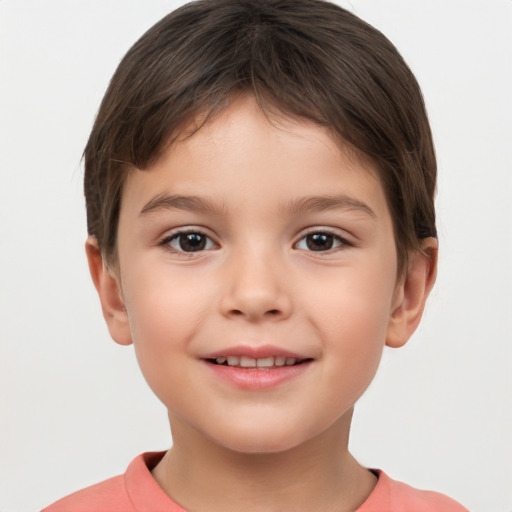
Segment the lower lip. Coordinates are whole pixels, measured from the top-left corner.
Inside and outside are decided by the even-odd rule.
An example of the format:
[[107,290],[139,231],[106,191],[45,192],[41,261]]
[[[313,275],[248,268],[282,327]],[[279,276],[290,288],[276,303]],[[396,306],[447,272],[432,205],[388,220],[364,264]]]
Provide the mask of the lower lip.
[[296,365],[291,366],[275,367],[267,369],[249,368],[234,367],[225,365],[217,365],[205,361],[205,363],[217,377],[239,388],[249,390],[263,390],[275,388],[284,383],[299,376],[305,372],[311,363],[309,361]]

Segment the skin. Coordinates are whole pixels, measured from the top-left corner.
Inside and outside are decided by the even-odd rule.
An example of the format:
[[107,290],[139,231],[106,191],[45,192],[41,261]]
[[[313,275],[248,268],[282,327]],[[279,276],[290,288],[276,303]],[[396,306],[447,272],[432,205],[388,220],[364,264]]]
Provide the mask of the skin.
[[[152,472],[159,485],[176,501],[189,511],[251,511],[354,510],[369,496],[377,478],[354,460],[347,450],[353,406],[374,378],[384,345],[403,346],[418,325],[429,292],[435,280],[437,245],[433,238],[423,242],[424,254],[411,253],[406,274],[397,276],[397,259],[392,220],[376,169],[347,145],[333,138],[327,129],[302,120],[265,116],[251,96],[242,96],[193,135],[173,145],[154,166],[144,171],[130,170],[123,191],[118,232],[118,260],[115,269],[106,268],[94,238],[86,246],[91,271],[112,338],[120,344],[134,344],[139,364],[151,388],[168,409],[174,445]],[[205,354],[229,352],[235,345],[255,348],[267,343],[310,359],[298,375],[266,390],[243,389],[219,379],[205,360]],[[204,248],[190,253],[184,237],[176,233],[185,230],[198,233]],[[193,196],[203,201],[200,209],[175,196]],[[325,235],[326,245],[311,245],[313,233]]]

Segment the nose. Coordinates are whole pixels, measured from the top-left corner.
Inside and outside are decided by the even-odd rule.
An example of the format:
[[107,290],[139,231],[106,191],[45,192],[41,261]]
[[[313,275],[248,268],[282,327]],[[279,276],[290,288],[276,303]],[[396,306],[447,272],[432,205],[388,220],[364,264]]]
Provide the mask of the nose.
[[256,322],[272,320],[276,321],[283,320],[289,317],[292,311],[292,302],[289,283],[286,270],[278,263],[278,257],[264,254],[260,251],[246,251],[226,261],[226,271],[223,276],[224,280],[224,292],[220,302],[222,314],[229,317],[240,317],[252,322]]

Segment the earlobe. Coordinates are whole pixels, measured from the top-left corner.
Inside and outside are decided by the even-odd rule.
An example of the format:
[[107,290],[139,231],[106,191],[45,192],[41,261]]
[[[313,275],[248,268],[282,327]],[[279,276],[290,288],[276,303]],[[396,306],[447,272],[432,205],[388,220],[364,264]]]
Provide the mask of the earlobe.
[[85,246],[90,272],[94,285],[98,293],[104,317],[111,336],[115,342],[124,345],[128,345],[132,343],[128,317],[118,277],[114,275],[108,268],[104,260],[95,237],[88,237]]
[[395,348],[403,346],[410,338],[418,326],[422,316],[427,298],[435,282],[437,272],[438,244],[436,238],[428,238],[423,240],[421,246],[422,252],[418,251],[411,254],[406,272],[402,279],[397,283],[386,340],[386,345]]

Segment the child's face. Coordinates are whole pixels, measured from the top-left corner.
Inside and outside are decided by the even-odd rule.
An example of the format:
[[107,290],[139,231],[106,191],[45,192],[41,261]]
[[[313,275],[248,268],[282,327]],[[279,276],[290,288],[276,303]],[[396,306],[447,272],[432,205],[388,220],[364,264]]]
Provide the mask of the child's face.
[[[243,97],[189,138],[176,144],[155,166],[143,172],[131,171],[124,186],[118,234],[119,280],[129,325],[125,338],[133,340],[141,368],[150,386],[169,410],[171,420],[193,429],[219,445],[243,452],[272,452],[288,449],[343,424],[343,419],[371,381],[378,366],[392,314],[400,300],[393,226],[384,193],[372,165],[362,162],[347,148],[341,148],[326,130],[311,123],[280,120],[270,124],[251,97]],[[213,359],[253,364],[251,357],[268,368],[252,369],[214,364]],[[280,367],[285,356],[298,358],[298,365]]]

